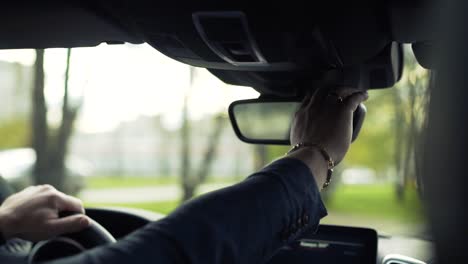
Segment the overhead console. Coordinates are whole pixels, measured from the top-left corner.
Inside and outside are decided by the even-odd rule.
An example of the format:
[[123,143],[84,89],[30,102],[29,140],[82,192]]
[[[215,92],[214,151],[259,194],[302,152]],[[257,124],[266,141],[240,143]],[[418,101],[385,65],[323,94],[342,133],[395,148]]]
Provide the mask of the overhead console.
[[348,10],[318,8],[311,10],[302,2],[293,1],[288,5],[271,4],[265,9],[258,9],[253,5],[243,5],[237,1],[223,1],[223,4],[190,4],[179,2],[179,9],[175,0],[170,8],[148,0],[127,1],[101,1],[103,6],[129,28],[139,31],[147,42],[168,56],[191,65],[213,69],[270,71],[291,70],[306,68],[326,69],[353,65],[373,58],[392,42],[385,19],[380,18],[385,8],[381,6],[373,6]]
[[[217,55],[230,65],[237,66],[248,66],[264,68],[269,68],[269,64],[260,49],[251,31],[246,17],[244,13],[238,11],[224,12],[195,12],[192,14],[193,22],[200,36],[208,47]],[[283,68],[289,68],[285,64]]]
[[262,93],[290,96],[297,95],[317,81],[330,82],[336,85],[344,84],[364,89],[392,87],[401,76],[403,61],[401,45],[393,41],[385,16],[385,6],[379,5],[343,10],[330,7],[311,9],[302,2],[294,1],[287,5],[271,4],[267,9],[260,9],[242,4],[236,1],[225,1],[221,4],[184,4],[184,8],[177,9],[159,6],[152,1],[145,0],[123,1],[105,2],[109,12],[120,18],[123,24],[139,32],[145,41],[164,54],[181,62],[194,66],[207,68],[216,76],[225,82],[236,85],[252,86]]
[[392,42],[379,54],[373,58],[359,65],[344,67],[339,67],[323,71],[314,71],[306,68],[294,71],[269,72],[265,71],[240,71],[209,69],[210,72],[226,83],[234,85],[249,86],[253,87],[262,94],[273,94],[281,96],[300,96],[309,88],[313,86],[318,82],[325,83],[332,86],[338,86],[357,87],[363,89],[371,89],[392,87],[401,77],[403,70],[403,56],[402,45]]

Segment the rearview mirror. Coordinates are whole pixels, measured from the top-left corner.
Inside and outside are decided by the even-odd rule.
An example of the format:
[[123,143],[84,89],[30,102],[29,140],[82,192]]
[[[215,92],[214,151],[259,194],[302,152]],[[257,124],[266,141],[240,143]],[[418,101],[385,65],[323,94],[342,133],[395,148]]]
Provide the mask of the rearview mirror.
[[[257,144],[290,145],[290,131],[294,116],[300,105],[300,99],[268,99],[260,98],[258,99],[242,100],[233,102],[229,107],[229,115],[234,131],[240,140],[248,143]],[[367,108],[361,103],[354,113],[353,122],[353,129],[352,142],[356,139],[361,128]]]

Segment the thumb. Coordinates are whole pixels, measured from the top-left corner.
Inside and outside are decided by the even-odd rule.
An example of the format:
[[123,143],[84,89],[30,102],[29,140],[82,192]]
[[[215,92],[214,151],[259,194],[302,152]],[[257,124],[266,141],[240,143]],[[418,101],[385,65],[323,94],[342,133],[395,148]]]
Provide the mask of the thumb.
[[359,105],[359,104],[368,99],[368,93],[366,92],[356,92],[347,97],[345,101],[346,108],[352,111],[355,111]]
[[70,233],[74,233],[82,230],[90,226],[91,222],[89,218],[85,215],[81,214],[77,214],[75,215],[69,216],[61,218],[53,219],[47,222],[46,228],[51,236],[58,236],[64,234]]

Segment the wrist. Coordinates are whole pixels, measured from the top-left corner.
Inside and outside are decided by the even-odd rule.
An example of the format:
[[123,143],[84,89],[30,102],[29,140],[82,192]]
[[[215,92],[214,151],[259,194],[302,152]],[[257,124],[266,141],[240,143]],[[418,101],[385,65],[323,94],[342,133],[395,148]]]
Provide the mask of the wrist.
[[287,157],[296,159],[300,160],[308,166],[311,173],[313,175],[318,188],[321,190],[325,183],[327,179],[328,164],[321,153],[320,150],[314,147],[303,147],[293,152],[288,154],[287,153]]

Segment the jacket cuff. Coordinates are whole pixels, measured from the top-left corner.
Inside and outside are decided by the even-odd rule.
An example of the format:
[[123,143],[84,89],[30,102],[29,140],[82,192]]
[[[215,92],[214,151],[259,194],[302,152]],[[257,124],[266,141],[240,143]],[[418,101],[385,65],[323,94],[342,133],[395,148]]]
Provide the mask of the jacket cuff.
[[[290,158],[284,158],[274,162],[263,169],[258,175],[264,174],[268,174],[279,180],[285,189],[288,199],[289,209],[289,213],[283,221],[284,225],[278,235],[283,245],[291,243],[306,231],[311,229],[315,231],[317,230],[320,220],[328,214],[320,195],[319,189],[311,172],[308,166],[298,159]],[[250,177],[256,177],[256,173]]]

